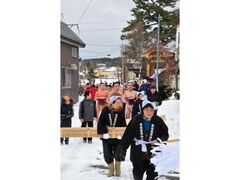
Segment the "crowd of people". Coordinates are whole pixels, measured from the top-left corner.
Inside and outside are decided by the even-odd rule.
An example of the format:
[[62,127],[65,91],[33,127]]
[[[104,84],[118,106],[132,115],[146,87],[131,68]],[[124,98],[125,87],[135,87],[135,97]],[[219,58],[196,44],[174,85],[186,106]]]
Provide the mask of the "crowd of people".
[[[152,145],[160,139],[160,141],[167,140],[169,136],[167,127],[163,120],[157,115],[157,107],[161,105],[163,100],[155,85],[149,85],[145,80],[139,85],[132,81],[125,84],[115,82],[110,86],[100,82],[99,88],[87,83],[83,93],[85,99],[79,103],[79,119],[81,122],[81,127],[93,127],[93,121],[97,121],[97,133],[102,135],[103,156],[105,161],[108,165],[108,177],[121,175],[121,163],[125,158],[126,152],[129,146],[131,146],[130,159],[133,165],[133,175],[135,180],[142,180],[144,172],[146,172],[148,180],[153,180],[157,175],[154,171],[154,166],[150,163],[151,151]],[[64,96],[62,100],[61,113],[61,127],[71,127],[71,117],[73,117],[73,110],[71,100],[69,96]],[[107,127],[127,127],[122,137],[112,138],[109,136]],[[89,138],[83,137],[83,143],[92,143],[92,138],[88,137]],[[69,144],[69,138],[65,137],[61,137],[61,145],[65,140],[65,144]]]

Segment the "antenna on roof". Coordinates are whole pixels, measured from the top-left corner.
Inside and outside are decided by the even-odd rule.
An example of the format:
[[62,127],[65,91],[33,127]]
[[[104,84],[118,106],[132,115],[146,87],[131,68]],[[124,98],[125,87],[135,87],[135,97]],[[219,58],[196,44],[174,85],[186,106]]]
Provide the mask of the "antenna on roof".
[[65,14],[61,13],[61,21],[64,22],[65,22],[64,15]]

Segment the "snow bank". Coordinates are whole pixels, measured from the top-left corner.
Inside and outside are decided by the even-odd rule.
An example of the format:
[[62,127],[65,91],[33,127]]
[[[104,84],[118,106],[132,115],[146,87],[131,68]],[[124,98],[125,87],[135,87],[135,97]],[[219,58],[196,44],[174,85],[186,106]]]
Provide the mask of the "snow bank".
[[153,159],[152,157],[151,160],[151,164],[152,162],[155,166],[155,171],[159,172],[158,173],[158,175],[166,175],[169,173],[167,172],[174,171],[179,172],[179,143],[169,143],[166,145],[161,145],[153,148],[153,150],[151,151],[154,155]]
[[179,137],[179,102],[181,101],[177,100],[165,100],[167,101],[163,101],[161,106],[158,106],[157,116],[158,115],[166,115],[166,120],[165,122],[169,129],[169,135],[170,135],[169,139],[178,139]]

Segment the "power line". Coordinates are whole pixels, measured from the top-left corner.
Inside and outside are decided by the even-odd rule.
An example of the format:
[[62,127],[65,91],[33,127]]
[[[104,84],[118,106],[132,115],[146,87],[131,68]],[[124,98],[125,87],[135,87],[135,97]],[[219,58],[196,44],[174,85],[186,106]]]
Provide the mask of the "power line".
[[119,48],[115,48],[107,51],[100,52],[88,51],[87,51],[83,49],[82,48],[82,53],[89,53],[100,54],[104,54],[109,52],[113,52],[117,50],[119,50],[120,47],[117,47]]
[[82,23],[78,23],[81,24],[109,24],[110,23],[111,24],[116,23],[120,23],[127,22],[127,20],[125,21],[118,21],[120,22],[113,21],[109,22],[111,21],[107,22],[96,22]]
[[88,43],[85,45],[94,46],[120,46],[120,44],[94,44]]
[[97,31],[102,31],[115,30],[124,29],[121,27],[122,28],[118,27],[120,28],[116,28],[102,29],[90,29],[80,30],[84,32]]
[[80,22],[87,10],[93,0],[90,0],[90,1],[84,11],[82,15],[78,21],[77,25],[78,24],[80,23]]

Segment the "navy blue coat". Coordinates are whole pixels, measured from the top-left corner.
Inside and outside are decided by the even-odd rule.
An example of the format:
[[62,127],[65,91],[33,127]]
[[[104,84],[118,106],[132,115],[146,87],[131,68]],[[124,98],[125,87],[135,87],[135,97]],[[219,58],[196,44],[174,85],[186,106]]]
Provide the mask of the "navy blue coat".
[[71,127],[71,119],[74,115],[74,112],[71,104],[67,105],[69,104],[62,103],[61,108],[61,127]]
[[[126,152],[129,146],[131,145],[130,158],[133,164],[141,164],[143,160],[146,160],[146,156],[150,157],[151,155],[151,146],[149,143],[147,146],[147,152],[142,152],[141,145],[135,145],[134,137],[135,138],[140,140],[140,123],[143,123],[144,119],[143,118],[143,114],[139,114],[134,117],[130,122],[127,127],[125,131],[121,141],[122,151]],[[151,120],[151,123],[155,124],[154,125],[154,129],[151,141],[156,139],[159,138],[163,141],[167,140],[169,138],[168,129],[168,128],[162,119],[158,116],[154,115]],[[147,134],[148,137],[144,137],[149,138],[150,131]],[[147,141],[147,139],[143,140]]]

